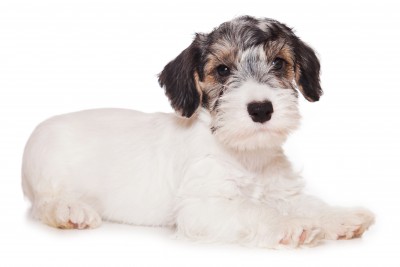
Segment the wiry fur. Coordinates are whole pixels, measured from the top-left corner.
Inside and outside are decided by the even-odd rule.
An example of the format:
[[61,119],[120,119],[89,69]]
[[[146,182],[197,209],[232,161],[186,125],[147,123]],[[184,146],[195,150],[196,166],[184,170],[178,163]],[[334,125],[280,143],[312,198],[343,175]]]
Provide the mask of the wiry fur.
[[[78,112],[51,118],[38,126],[27,143],[23,159],[22,178],[24,193],[32,201],[32,215],[47,224],[59,228],[93,228],[99,226],[102,219],[129,224],[172,227],[181,235],[191,239],[210,241],[235,242],[263,247],[313,245],[324,239],[352,238],[360,236],[373,222],[374,216],[368,210],[332,207],[315,198],[302,194],[303,180],[292,169],[281,147],[290,132],[296,129],[300,120],[297,89],[310,101],[317,101],[322,93],[319,83],[319,62],[313,51],[286,26],[274,20],[241,17],[217,27],[211,34],[197,34],[193,43],[174,60],[167,65],[160,75],[159,80],[176,111],[184,117],[163,113],[147,114],[129,110],[103,109]],[[250,103],[267,103],[274,107],[269,121],[255,122],[247,108]],[[228,75],[222,74],[217,68],[222,65],[230,69]]]

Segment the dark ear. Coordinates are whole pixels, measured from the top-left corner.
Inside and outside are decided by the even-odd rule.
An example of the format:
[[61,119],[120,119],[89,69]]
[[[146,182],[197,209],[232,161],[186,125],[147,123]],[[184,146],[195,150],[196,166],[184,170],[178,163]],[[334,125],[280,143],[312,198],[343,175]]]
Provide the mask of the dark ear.
[[296,60],[295,71],[295,78],[299,89],[306,99],[311,102],[318,101],[323,92],[320,85],[319,72],[320,74],[320,64],[318,59],[314,51],[306,44],[299,39],[297,37],[294,46],[294,51]]
[[172,106],[176,112],[185,117],[190,117],[193,115],[200,105],[202,93],[198,85],[199,74],[202,78],[202,68],[200,63],[202,54],[201,41],[201,37],[198,33],[192,44],[177,57],[166,65],[160,74],[158,79],[160,86],[165,88],[166,95],[169,99]]

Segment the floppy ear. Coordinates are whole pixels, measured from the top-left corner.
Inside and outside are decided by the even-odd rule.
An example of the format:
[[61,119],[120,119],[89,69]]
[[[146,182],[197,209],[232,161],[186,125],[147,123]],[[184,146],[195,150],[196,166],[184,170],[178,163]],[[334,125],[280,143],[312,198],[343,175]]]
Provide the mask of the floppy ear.
[[295,56],[296,60],[295,69],[295,77],[298,88],[306,99],[311,102],[318,101],[323,92],[320,85],[320,80],[319,76],[320,70],[320,64],[318,59],[315,53],[308,45],[303,42],[298,38],[296,38],[294,49]]
[[181,115],[189,118],[193,115],[200,105],[202,94],[198,84],[199,74],[202,78],[202,68],[200,63],[202,54],[200,39],[201,38],[200,34],[197,34],[195,39],[191,45],[187,48],[177,57],[166,65],[163,70],[159,75],[159,79],[158,79],[160,86],[165,88],[165,92],[170,101],[171,104],[175,111]]

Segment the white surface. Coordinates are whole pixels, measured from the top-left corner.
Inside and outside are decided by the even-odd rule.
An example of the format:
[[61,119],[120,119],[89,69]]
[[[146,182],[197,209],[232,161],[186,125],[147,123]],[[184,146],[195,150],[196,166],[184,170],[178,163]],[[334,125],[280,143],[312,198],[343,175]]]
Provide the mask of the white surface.
[[[301,1],[149,1],[38,1],[0,1],[0,245],[0,266],[254,266],[400,266],[400,236],[398,228],[400,224],[399,192],[400,110],[399,106],[400,88],[398,81],[400,54],[400,22],[394,2],[384,1],[320,1],[316,3]],[[322,66],[322,83],[325,93],[320,102],[311,104],[301,99],[303,126],[289,140],[285,149],[297,167],[302,169],[310,191],[331,203],[350,206],[357,205],[368,207],[377,214],[377,222],[361,240],[330,242],[313,249],[274,251],[227,245],[206,245],[174,240],[167,230],[104,223],[100,229],[89,231],[63,231],[52,229],[26,219],[28,204],[23,198],[20,186],[20,167],[23,147],[30,133],[39,122],[52,115],[83,109],[102,107],[130,108],[145,111],[170,111],[169,103],[157,83],[156,76],[167,62],[190,44],[194,32],[207,32],[222,22],[243,14],[275,18],[295,28],[298,35],[318,51]]]

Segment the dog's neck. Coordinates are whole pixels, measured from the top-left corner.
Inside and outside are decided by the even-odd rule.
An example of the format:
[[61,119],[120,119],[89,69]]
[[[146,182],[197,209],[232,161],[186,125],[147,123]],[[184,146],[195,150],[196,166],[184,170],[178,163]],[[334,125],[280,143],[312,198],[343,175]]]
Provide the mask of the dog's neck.
[[230,155],[231,155],[246,169],[253,172],[260,173],[264,172],[266,168],[277,161],[280,161],[280,159],[285,157],[284,153],[281,147],[269,147],[269,148],[254,150],[239,150],[228,148],[227,149]]
[[[251,172],[262,173],[268,166],[285,157],[282,147],[279,145],[270,146],[254,149],[240,149],[227,146],[217,141],[221,149],[231,156],[235,160],[241,164],[245,169],[251,171]],[[197,115],[198,117],[193,117],[189,119],[184,119],[190,124],[196,121],[200,121],[206,125],[210,125],[211,117],[208,111],[202,108]]]

